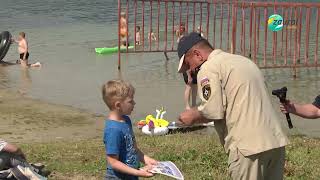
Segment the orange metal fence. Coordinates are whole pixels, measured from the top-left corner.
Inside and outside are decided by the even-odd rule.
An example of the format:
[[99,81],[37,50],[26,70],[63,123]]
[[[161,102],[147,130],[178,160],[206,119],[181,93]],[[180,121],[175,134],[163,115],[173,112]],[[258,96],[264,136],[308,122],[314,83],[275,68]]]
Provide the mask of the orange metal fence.
[[[299,3],[277,2],[255,2],[221,1],[206,1],[196,0],[192,1],[178,0],[118,0],[119,30],[119,70],[120,68],[120,48],[121,42],[120,35],[121,22],[120,24],[121,13],[125,13],[127,34],[126,35],[126,41],[134,45],[134,49],[127,48],[125,52],[129,53],[164,52],[164,53],[176,51],[178,36],[182,26],[187,33],[194,31],[202,32],[205,37],[212,43],[213,47],[250,57],[260,68],[278,68],[287,67],[295,69],[298,67],[319,67],[318,56],[320,3]],[[268,29],[268,17],[273,14],[277,14],[281,15],[286,23],[281,31],[274,32]],[[140,43],[138,46],[137,37],[140,36]],[[150,38],[152,32],[155,39]]]

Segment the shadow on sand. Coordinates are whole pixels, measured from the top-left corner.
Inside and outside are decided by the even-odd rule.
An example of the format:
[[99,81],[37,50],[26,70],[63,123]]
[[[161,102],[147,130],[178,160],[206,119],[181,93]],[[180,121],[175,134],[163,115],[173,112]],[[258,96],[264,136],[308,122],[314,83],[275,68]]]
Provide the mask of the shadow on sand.
[[0,61],[0,66],[5,66],[16,65],[17,63],[16,62],[12,62]]

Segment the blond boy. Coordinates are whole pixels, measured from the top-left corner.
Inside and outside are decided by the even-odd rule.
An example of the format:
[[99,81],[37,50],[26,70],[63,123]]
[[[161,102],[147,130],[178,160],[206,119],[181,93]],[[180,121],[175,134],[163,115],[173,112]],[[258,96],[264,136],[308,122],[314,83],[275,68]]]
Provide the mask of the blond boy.
[[[103,99],[110,111],[108,118],[105,122],[104,137],[104,141],[107,159],[107,171],[105,179],[126,179],[135,180],[139,177],[150,177],[154,175],[147,171],[158,162],[144,154],[137,146],[132,128],[132,124],[129,116],[133,110],[135,105],[134,96],[135,91],[134,87],[130,84],[121,80],[111,80],[104,84],[102,88],[102,93]],[[139,170],[139,162],[143,162],[146,166]]]

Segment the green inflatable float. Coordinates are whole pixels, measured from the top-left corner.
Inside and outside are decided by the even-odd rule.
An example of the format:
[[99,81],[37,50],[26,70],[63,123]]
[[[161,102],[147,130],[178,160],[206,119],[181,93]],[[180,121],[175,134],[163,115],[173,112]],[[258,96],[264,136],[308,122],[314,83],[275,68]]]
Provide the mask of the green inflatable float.
[[[118,46],[114,47],[107,47],[99,48],[95,48],[95,52],[98,54],[110,54],[115,53],[119,51]],[[120,47],[120,51],[123,52],[125,52],[127,49],[127,47]],[[132,49],[135,47],[133,46],[128,46],[128,50]]]

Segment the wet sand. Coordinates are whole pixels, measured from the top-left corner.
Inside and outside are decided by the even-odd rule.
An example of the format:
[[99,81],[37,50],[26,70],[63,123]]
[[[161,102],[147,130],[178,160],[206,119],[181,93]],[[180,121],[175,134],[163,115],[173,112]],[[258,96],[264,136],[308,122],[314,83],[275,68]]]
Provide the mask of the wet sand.
[[0,127],[0,137],[10,142],[17,142],[21,143],[30,142],[45,142],[59,140],[75,140],[99,137],[101,136],[101,130],[103,127],[103,116],[90,113],[83,110],[73,108],[68,106],[51,104],[28,98],[18,93],[6,90],[0,90],[0,112],[1,116]]

